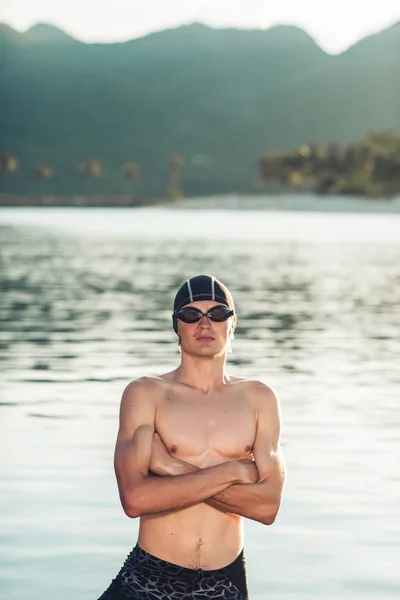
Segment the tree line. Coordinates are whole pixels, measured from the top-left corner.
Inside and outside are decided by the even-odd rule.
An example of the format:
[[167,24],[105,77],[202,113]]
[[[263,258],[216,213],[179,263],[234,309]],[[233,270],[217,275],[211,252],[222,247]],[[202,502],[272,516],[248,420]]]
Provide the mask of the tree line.
[[[166,190],[166,196],[170,199],[176,199],[183,196],[180,173],[185,160],[181,153],[174,153],[171,157],[169,163],[169,183]],[[79,166],[79,170],[89,179],[100,178],[103,173],[103,166],[101,160],[95,157],[89,157]],[[13,153],[8,152],[0,156],[0,175],[14,174],[18,171],[20,164],[19,158]],[[121,174],[125,179],[133,183],[140,178],[142,169],[140,165],[134,161],[126,161],[121,167]],[[48,180],[53,179],[56,175],[55,171],[51,165],[41,161],[36,163],[32,170],[32,175],[39,180]],[[132,196],[134,191],[132,184],[131,191]]]
[[400,137],[395,131],[372,132],[358,143],[343,145],[338,143],[318,144],[305,144],[294,150],[271,151],[263,153],[259,160],[259,169],[262,179],[267,182],[275,181],[285,188],[293,190],[308,190],[323,195],[358,195],[374,197],[393,196],[400,193]]
[[[361,142],[342,145],[336,142],[303,144],[299,148],[290,150],[273,150],[262,153],[258,161],[258,170],[263,181],[267,183],[277,182],[283,191],[310,191],[322,195],[358,195],[374,197],[384,197],[393,196],[400,193],[400,136],[394,131],[386,132],[371,132]],[[166,191],[166,197],[172,200],[183,196],[181,173],[184,162],[184,156],[177,152],[169,158],[169,181]],[[131,183],[130,192],[133,197],[135,183],[141,176],[141,167],[136,161],[127,161],[121,167],[121,176]],[[98,158],[90,157],[80,165],[80,169],[88,179],[100,178],[103,174],[103,165]],[[11,153],[5,153],[0,158],[0,174],[3,176],[15,174],[19,168],[19,158]],[[32,173],[35,178],[42,180],[49,180],[57,176],[52,166],[43,162],[38,162],[34,167]]]

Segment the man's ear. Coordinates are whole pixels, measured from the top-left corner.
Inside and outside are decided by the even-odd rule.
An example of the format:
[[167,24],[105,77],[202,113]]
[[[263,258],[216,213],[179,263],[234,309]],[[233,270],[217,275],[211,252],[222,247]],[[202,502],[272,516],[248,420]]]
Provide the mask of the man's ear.
[[234,334],[236,326],[236,318],[235,320],[232,324],[229,333],[230,339],[234,339]]

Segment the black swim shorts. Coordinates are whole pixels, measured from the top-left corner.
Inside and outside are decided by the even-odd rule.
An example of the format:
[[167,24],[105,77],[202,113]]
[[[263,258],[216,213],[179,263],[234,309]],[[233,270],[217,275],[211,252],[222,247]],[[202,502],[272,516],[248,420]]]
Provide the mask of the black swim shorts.
[[211,600],[215,599],[226,600],[248,600],[246,566],[243,552],[230,564],[225,567],[215,570],[202,570],[185,568],[155,557],[136,545],[126,559],[120,571],[109,587],[98,600]]

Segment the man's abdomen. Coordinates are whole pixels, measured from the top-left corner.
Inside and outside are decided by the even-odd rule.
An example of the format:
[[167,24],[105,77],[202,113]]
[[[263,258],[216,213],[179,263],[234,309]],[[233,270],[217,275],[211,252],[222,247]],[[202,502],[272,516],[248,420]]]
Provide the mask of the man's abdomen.
[[223,512],[202,503],[195,506],[167,514],[141,517],[138,542],[140,547],[151,554],[174,564],[188,568],[208,570],[221,568],[231,563],[238,555],[243,547],[243,535],[241,517]]

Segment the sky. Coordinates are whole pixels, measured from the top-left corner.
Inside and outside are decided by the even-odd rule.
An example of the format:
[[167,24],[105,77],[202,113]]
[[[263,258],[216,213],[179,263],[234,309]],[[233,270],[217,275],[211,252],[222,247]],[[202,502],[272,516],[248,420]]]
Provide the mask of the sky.
[[379,0],[373,3],[366,0],[336,0],[332,3],[321,0],[115,0],[105,3],[96,0],[0,0],[0,20],[20,31],[24,31],[35,23],[44,22],[52,24],[81,40],[89,42],[108,42],[123,41],[143,36],[151,32],[194,22],[199,22],[218,28],[227,27],[265,29],[277,24],[289,24],[299,26],[312,36],[326,52],[334,54],[342,52],[361,38],[385,28],[400,20],[400,0]]

